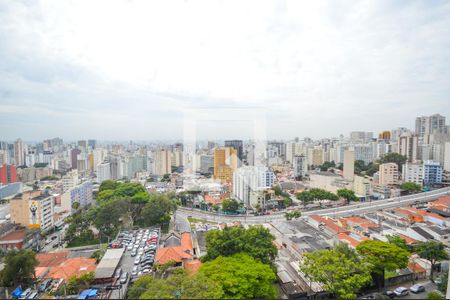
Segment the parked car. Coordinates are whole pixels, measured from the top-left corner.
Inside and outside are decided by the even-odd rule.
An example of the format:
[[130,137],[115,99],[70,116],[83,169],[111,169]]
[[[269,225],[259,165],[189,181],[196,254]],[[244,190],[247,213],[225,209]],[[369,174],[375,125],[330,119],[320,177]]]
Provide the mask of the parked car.
[[383,295],[387,296],[392,299],[392,298],[396,297],[396,294],[392,291],[388,290],[384,292]]
[[133,257],[136,256],[137,252],[136,248],[135,250],[134,248],[131,252],[131,256]]
[[120,278],[120,282],[121,284],[125,284],[127,282],[128,278],[128,273],[126,272],[124,272]]
[[414,293],[420,293],[425,291],[425,287],[424,286],[419,284],[416,284],[411,287],[410,286],[410,291]]
[[137,256],[134,261],[135,266],[136,265],[139,264],[141,260],[140,256]]
[[31,288],[29,288],[24,291],[22,293],[19,298],[20,299],[25,299],[30,295],[32,291]]
[[38,294],[38,292],[37,291],[33,291],[27,298],[28,299],[33,299],[37,298]]
[[52,279],[47,279],[45,280],[39,284],[38,289],[39,292],[41,293],[45,292],[50,285],[52,281]]
[[399,287],[395,289],[394,292],[396,295],[396,296],[400,297],[405,296],[409,294],[409,290],[407,288],[403,287]]

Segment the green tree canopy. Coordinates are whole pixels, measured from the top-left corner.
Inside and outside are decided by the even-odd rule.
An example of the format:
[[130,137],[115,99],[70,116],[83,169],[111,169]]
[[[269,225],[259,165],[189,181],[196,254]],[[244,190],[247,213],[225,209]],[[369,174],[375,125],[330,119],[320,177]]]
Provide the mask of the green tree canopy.
[[372,271],[373,271],[374,278],[377,286],[382,286],[382,280],[384,280],[384,275],[386,270],[391,271],[398,269],[405,268],[407,265],[410,254],[408,251],[394,244],[384,242],[376,240],[365,240],[359,244],[356,248],[359,253],[365,257],[370,262],[373,267]]
[[171,212],[172,213],[176,210],[177,206],[175,199],[176,198],[170,197],[166,194],[155,194],[150,195],[149,201],[142,210],[142,218],[145,225],[150,226],[157,225],[161,225],[166,223],[170,221]]
[[357,201],[358,199],[359,198],[355,195],[354,191],[347,189],[343,188],[345,189],[341,189],[337,190],[337,196],[344,199],[348,202],[353,201]]
[[99,192],[101,192],[105,190],[115,190],[116,188],[119,184],[119,182],[112,180],[106,180],[101,182],[99,189]]
[[322,283],[325,289],[339,298],[355,298],[360,289],[372,281],[370,271],[371,265],[365,260],[354,250],[349,248],[346,244],[341,244],[332,249],[322,250],[306,254],[304,260],[300,265],[300,270],[309,278],[313,281]]
[[35,268],[38,264],[36,257],[34,252],[30,250],[13,250],[9,251],[4,260],[5,266],[1,274],[1,279],[4,286],[16,286],[21,284],[26,285],[30,284],[34,276],[34,272]]
[[418,192],[419,192],[423,189],[422,188],[419,184],[412,182],[405,182],[400,185],[400,189],[405,190],[411,193]]
[[276,279],[276,275],[270,265],[261,263],[245,253],[241,253],[228,257],[219,257],[211,261],[207,262],[201,267],[199,272],[208,278],[220,285],[224,293],[224,298],[243,299],[258,299],[277,298],[277,294],[274,285]]
[[218,299],[223,297],[223,292],[219,284],[216,283],[207,277],[201,274],[192,275],[188,275],[182,270],[178,270],[166,279],[156,279],[149,275],[140,277],[130,288],[128,294],[128,299],[172,299],[176,298],[189,299]]
[[206,236],[206,240],[207,254],[201,258],[205,261],[212,260],[220,256],[229,256],[243,252],[264,263],[269,263],[273,261],[277,255],[277,249],[273,242],[275,238],[270,232],[269,230],[260,225],[252,226],[247,229],[241,226],[226,227],[222,230],[213,230],[208,232]]
[[236,200],[232,199],[224,199],[222,203],[222,207],[223,211],[228,212],[237,212],[238,208],[239,208],[239,204]]
[[309,189],[311,190],[301,192],[296,195],[298,199],[302,201],[304,205],[315,200],[332,200],[334,201],[339,200],[339,197],[335,194],[322,189],[316,188]]
[[301,217],[301,212],[296,210],[291,212],[286,212],[284,215],[287,221],[289,221],[293,219],[297,219]]
[[89,288],[91,284],[93,284],[95,280],[95,276],[94,272],[89,272],[78,276],[72,276],[68,281],[66,286],[66,290],[67,294],[71,295],[80,293],[82,291]]
[[410,252],[410,250],[407,245],[405,240],[403,239],[398,235],[387,235],[386,237],[388,240],[388,242],[397,246]]
[[432,300],[438,300],[445,299],[445,298],[442,294],[437,291],[432,291],[427,294],[427,298],[425,299]]
[[417,254],[422,258],[426,259],[430,261],[431,265],[430,279],[433,280],[433,270],[437,262],[447,259],[448,257],[444,244],[441,243],[433,240],[429,240],[429,241],[418,244],[415,249]]

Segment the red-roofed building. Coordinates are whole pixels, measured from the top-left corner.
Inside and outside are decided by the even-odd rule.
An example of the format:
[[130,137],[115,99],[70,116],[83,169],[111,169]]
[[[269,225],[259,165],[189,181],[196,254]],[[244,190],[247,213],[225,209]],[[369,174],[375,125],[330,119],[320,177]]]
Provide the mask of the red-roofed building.
[[161,265],[172,261],[176,263],[176,265],[184,268],[190,271],[196,271],[200,267],[201,263],[196,257],[193,247],[191,233],[187,232],[181,233],[181,246],[176,246],[166,247],[157,249],[156,253],[155,262]]
[[359,236],[360,240],[357,239],[345,233],[339,233],[338,235],[338,239],[342,242],[346,243],[352,248],[356,248],[357,245],[364,240],[368,240],[368,238],[367,237]]
[[18,229],[20,230],[15,230],[8,233],[2,237],[0,239],[0,249],[6,251],[15,249],[18,250],[22,249],[23,246],[25,241],[26,235],[26,230],[24,229]]
[[66,281],[70,278],[74,276],[79,276],[91,272],[95,272],[96,268],[96,260],[89,258],[80,257],[68,259],[63,262],[59,265],[52,268],[51,269],[47,276],[48,278],[57,279],[62,279]]
[[333,219],[326,217],[322,217],[318,215],[312,215],[310,216],[309,217],[309,222],[315,227],[319,229],[327,231],[331,234],[333,235],[341,233],[348,233],[349,231],[336,224],[333,220]]
[[59,265],[65,261],[66,261],[69,255],[69,251],[62,251],[58,252],[40,253],[39,253],[35,256],[38,261],[38,267],[54,267]]

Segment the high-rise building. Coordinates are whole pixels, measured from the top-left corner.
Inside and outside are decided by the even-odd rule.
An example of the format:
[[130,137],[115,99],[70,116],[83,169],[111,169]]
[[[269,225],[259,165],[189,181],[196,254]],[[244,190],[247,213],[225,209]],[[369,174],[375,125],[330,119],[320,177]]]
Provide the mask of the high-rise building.
[[88,142],[88,147],[92,150],[96,149],[97,145],[97,141],[94,139],[89,139]]
[[406,156],[409,162],[414,162],[418,160],[418,136],[414,134],[406,133],[402,135],[401,135],[399,139],[398,140],[398,153],[404,156]]
[[111,178],[110,162],[104,162],[99,164],[98,164],[96,168],[97,180],[100,184],[103,181],[112,179]]
[[241,163],[244,157],[243,156],[243,141],[241,140],[228,140],[224,142],[225,146],[225,147],[229,147],[233,148],[237,150],[237,156],[239,160],[237,165],[241,165]]
[[87,141],[85,140],[81,140],[77,142],[78,147],[82,152],[86,152],[87,150]]
[[233,195],[237,200],[241,202],[247,207],[251,207],[250,198],[251,193],[256,191],[270,188],[273,184],[275,176],[273,172],[272,172],[266,167],[261,166],[257,167],[253,166],[244,166],[236,170],[233,175]]
[[348,180],[353,181],[354,177],[354,170],[355,154],[353,150],[344,150],[344,154],[343,171],[343,177]]
[[412,182],[421,185],[423,185],[424,175],[424,165],[421,163],[411,163],[407,162],[403,167],[402,174],[402,178],[404,182]]
[[446,130],[445,117],[439,114],[433,114],[435,115],[417,117],[415,123],[415,130],[416,134],[420,137],[424,137],[424,135],[436,133],[444,133]]
[[92,184],[90,181],[87,181],[71,188],[69,190],[62,194],[61,199],[61,207],[66,211],[72,212],[74,208],[74,203],[77,202],[80,208],[84,207],[92,203],[93,199]]
[[423,169],[424,173],[423,177],[424,185],[430,186],[436,184],[441,184],[442,182],[443,169],[441,165],[437,162],[432,161],[428,160],[430,161],[425,161],[423,164]]
[[368,142],[372,140],[373,138],[373,132],[355,131],[351,132],[350,133],[350,140],[353,142]]
[[316,146],[313,148],[308,149],[307,156],[307,160],[309,164],[316,166],[322,165],[324,161],[323,156],[324,151],[323,150],[321,146]]
[[63,192],[67,191],[72,188],[78,185],[79,181],[78,171],[77,169],[73,169],[65,174],[62,178],[63,188]]
[[444,168],[445,171],[450,172],[450,142],[446,142],[444,146],[443,164]]
[[16,166],[23,166],[25,163],[25,146],[21,139],[20,138],[16,140],[14,144],[14,162]]
[[233,178],[233,173],[237,168],[237,150],[233,148],[227,147],[222,148],[216,148],[214,151],[214,179],[218,179],[225,182],[231,182]]
[[0,166],[0,183],[4,185],[17,182],[17,174],[15,165],[11,165],[3,164],[4,165]]
[[384,140],[390,140],[391,138],[391,132],[389,131],[384,131],[380,133],[378,138]]
[[199,168],[201,173],[205,174],[210,173],[208,174],[212,174],[214,170],[214,156],[212,155],[200,155],[199,160],[200,160],[200,164]]
[[308,169],[308,167],[307,160],[305,155],[295,155],[293,159],[293,167],[294,177],[297,178],[304,178]]
[[172,159],[171,151],[169,150],[155,150],[153,154],[153,174],[162,176],[163,175],[172,173],[171,170],[172,163],[171,159]]
[[374,149],[372,144],[365,144],[363,145],[356,145],[352,148],[354,149],[355,160],[362,160],[367,165],[375,159],[374,154]]
[[71,159],[71,168],[73,169],[77,169],[78,165],[78,155],[82,152],[77,148],[75,148],[71,150],[71,155],[70,153]]
[[398,165],[395,163],[385,163],[379,165],[379,184],[382,185],[397,185],[398,183]]
[[16,195],[10,202],[11,222],[17,224],[31,228],[40,228],[44,232],[54,228],[54,201],[53,196],[45,195],[41,195],[39,191],[29,191]]

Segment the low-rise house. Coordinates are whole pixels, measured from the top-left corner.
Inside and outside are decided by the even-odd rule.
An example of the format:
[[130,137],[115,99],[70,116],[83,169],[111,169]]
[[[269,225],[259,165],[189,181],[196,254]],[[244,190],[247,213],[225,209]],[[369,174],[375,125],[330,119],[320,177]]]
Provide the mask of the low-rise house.
[[76,258],[72,258],[64,260],[63,262],[56,266],[51,268],[46,277],[51,278],[57,280],[62,279],[65,281],[74,276],[79,276],[91,272],[95,272],[96,268],[96,260],[89,258],[80,257]]
[[450,229],[446,228],[441,228],[438,226],[423,226],[422,228],[431,235],[432,235],[434,239],[440,242],[445,243],[449,243],[450,231]]

